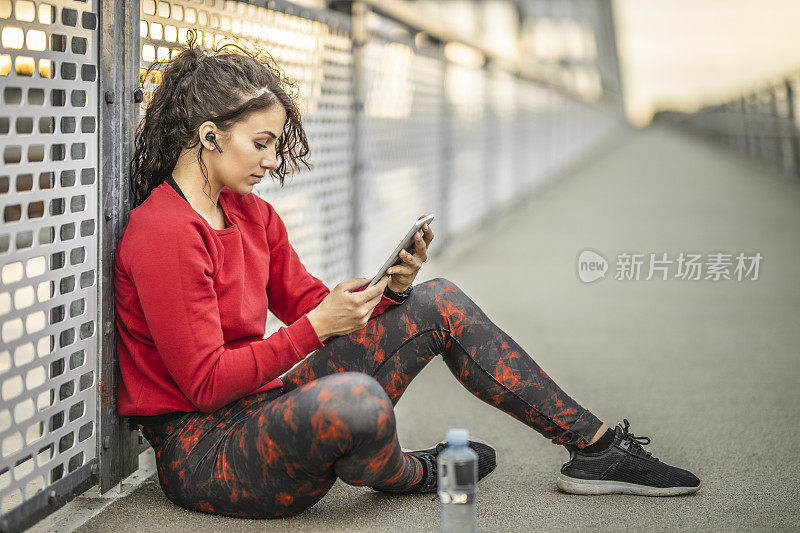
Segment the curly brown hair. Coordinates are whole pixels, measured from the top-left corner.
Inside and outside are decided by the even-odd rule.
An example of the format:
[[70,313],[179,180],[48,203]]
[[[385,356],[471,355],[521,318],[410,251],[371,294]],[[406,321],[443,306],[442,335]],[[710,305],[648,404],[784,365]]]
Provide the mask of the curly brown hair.
[[[245,119],[250,112],[280,105],[285,109],[287,119],[276,146],[278,166],[268,174],[283,186],[286,173],[299,169],[301,163],[310,169],[307,157],[309,149],[295,96],[298,86],[287,78],[270,54],[263,50],[251,52],[235,43],[228,43],[207,53],[196,45],[197,35],[194,30],[189,30],[185,49],[171,60],[155,62],[141,76],[142,83],[150,77],[152,70],[163,70],[162,81],[155,89],[147,105],[144,117],[135,134],[135,150],[130,165],[131,208],[138,206],[172,173],[182,149],[194,149],[200,142],[198,131],[203,122],[210,120],[223,132],[228,131],[237,122]],[[207,169],[198,149],[197,159],[208,184]],[[217,110],[219,114],[210,117],[208,110]]]

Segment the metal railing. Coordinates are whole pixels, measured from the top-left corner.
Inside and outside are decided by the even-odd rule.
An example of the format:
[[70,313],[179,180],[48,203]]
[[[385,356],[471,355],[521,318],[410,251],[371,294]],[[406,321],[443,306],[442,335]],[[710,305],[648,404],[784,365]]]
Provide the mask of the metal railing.
[[705,107],[694,113],[662,112],[656,115],[655,120],[677,125],[686,130],[719,143],[733,151],[745,154],[752,159],[761,161],[788,175],[800,176],[800,73],[796,73],[745,94],[738,98],[719,104]]
[[[224,34],[265,46],[298,85],[314,169],[291,176],[283,189],[268,181],[255,190],[274,205],[286,223],[293,244],[309,270],[330,285],[357,275],[368,275],[384,260],[386,236],[401,235],[420,213],[436,212],[434,255],[482,221],[524,199],[625,126],[617,107],[607,110],[586,104],[502,58],[491,58],[481,66],[460,65],[444,56],[445,28],[438,37],[435,24],[422,39],[412,17],[398,21],[397,2],[354,2],[350,11],[304,9],[285,1],[246,3],[227,0],[58,1],[0,0],[2,106],[0,110],[0,207],[4,216],[0,233],[0,455],[0,531],[23,529],[95,483],[103,493],[136,469],[142,440],[116,413],[116,378],[113,278],[114,249],[128,217],[128,169],[134,132],[149,94],[159,80],[143,78],[148,65],[179,50],[187,28],[199,29],[204,43],[213,44]],[[265,325],[265,338],[280,325],[271,314]],[[608,28],[598,28],[595,34],[608,36]],[[596,0],[606,12],[608,0]]]

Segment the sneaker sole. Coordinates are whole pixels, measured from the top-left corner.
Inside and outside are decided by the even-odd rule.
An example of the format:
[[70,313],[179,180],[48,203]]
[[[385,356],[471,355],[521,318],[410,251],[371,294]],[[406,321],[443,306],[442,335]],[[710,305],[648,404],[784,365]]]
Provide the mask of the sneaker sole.
[[559,473],[556,483],[559,488],[567,493],[585,495],[620,494],[625,494],[649,496],[671,496],[695,493],[700,489],[702,482],[696,487],[654,487],[618,481],[604,480],[587,480],[569,477]]

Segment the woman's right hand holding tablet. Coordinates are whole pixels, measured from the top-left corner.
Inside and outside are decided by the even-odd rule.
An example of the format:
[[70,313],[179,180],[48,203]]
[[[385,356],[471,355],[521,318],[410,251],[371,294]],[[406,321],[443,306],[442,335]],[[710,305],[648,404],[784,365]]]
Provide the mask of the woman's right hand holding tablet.
[[333,336],[342,335],[361,329],[366,326],[374,309],[380,301],[384,290],[388,284],[389,276],[384,276],[381,280],[371,287],[361,291],[353,290],[367,285],[372,279],[359,277],[337,284],[318,306],[307,314],[308,318],[321,341]]

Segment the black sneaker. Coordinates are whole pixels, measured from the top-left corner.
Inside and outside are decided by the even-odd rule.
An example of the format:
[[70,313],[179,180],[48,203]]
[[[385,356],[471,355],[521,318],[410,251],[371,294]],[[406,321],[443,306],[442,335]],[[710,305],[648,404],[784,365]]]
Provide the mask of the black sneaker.
[[[403,491],[390,491],[373,487],[373,490],[384,492],[390,492],[394,494],[422,494],[436,492],[438,484],[437,467],[437,455],[446,448],[446,442],[440,442],[432,448],[423,450],[411,450],[402,448],[403,452],[415,457],[425,462],[427,469],[427,476],[420,486],[415,489]],[[478,456],[478,482],[486,478],[496,468],[496,451],[490,446],[486,444],[469,440],[468,445]]]
[[670,466],[662,462],[643,449],[642,444],[650,444],[650,437],[638,437],[629,432],[629,421],[624,419],[624,427],[616,425],[614,441],[606,450],[595,453],[584,453],[572,446],[564,445],[570,451],[570,460],[562,466],[561,471],[557,479],[557,486],[563,491],[574,494],[630,494],[650,496],[666,496],[695,493],[700,488],[701,482],[696,476],[686,470]]

